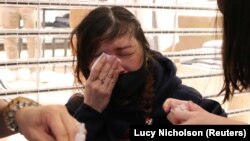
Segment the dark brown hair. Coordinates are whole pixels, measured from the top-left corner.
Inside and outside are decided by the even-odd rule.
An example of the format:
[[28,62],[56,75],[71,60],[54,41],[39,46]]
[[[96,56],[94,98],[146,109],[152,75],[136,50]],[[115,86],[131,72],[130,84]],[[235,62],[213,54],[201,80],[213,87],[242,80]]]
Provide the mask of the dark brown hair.
[[224,84],[222,89],[220,93],[221,94],[225,91],[225,96],[223,102],[230,100],[231,96],[233,96],[236,90],[240,92],[247,90],[250,86],[250,61],[249,63],[250,57],[250,0],[222,0],[220,4],[222,4],[220,9],[223,14],[223,36],[222,57],[222,61],[224,73]]

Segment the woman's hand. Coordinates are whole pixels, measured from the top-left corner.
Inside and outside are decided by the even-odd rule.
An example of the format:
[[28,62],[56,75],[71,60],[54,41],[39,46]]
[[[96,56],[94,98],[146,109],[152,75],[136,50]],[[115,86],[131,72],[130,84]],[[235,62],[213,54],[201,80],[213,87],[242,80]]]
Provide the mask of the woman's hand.
[[86,86],[86,92],[84,98],[84,103],[88,105],[93,108],[99,112],[102,112],[107,106],[110,100],[111,94],[117,80],[120,72],[122,71],[122,67],[121,67],[118,59],[114,56],[108,55],[104,53],[90,66],[91,70],[89,78],[87,79]]
[[213,125],[218,124],[223,125],[227,125],[237,124],[235,125],[243,124],[247,124],[242,122],[230,119],[220,116],[210,113],[205,110],[196,104],[190,101],[185,101],[169,98],[164,102],[163,107],[163,108],[165,112],[169,112],[167,116],[168,120],[174,124],[194,124],[199,125],[197,124],[204,125]]
[[[24,135],[28,140],[33,141],[73,141],[75,140],[75,136],[79,129],[78,125],[81,124],[75,120],[68,112],[65,106],[59,105],[47,105],[49,106],[30,107],[26,107],[19,110],[16,114],[16,119],[19,129],[20,133]],[[84,132],[86,133],[86,129]]]
[[171,123],[176,124],[205,124],[206,119],[210,116],[210,113],[203,109],[202,108],[191,101],[186,101],[169,98],[164,102],[163,107],[163,108],[165,112],[169,112],[167,116],[167,117]]

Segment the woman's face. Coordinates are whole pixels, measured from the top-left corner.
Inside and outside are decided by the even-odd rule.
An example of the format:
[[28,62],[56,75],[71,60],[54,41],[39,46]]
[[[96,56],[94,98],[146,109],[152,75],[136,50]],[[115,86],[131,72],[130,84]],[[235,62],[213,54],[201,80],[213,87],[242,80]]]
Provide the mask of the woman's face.
[[107,54],[116,56],[120,61],[121,66],[124,70],[124,73],[138,70],[142,66],[144,57],[143,56],[143,50],[140,44],[133,36],[129,36],[129,34],[122,36],[115,39],[111,41],[106,41],[102,43],[100,47],[97,51],[95,55],[96,56],[94,60],[93,59],[93,63],[103,52]]

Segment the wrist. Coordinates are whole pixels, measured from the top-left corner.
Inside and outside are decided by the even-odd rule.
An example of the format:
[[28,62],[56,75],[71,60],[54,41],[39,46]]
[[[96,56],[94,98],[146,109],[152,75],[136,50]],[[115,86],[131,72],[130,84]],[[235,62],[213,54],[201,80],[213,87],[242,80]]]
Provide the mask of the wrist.
[[92,103],[88,102],[87,103],[87,99],[86,101],[85,98],[83,103],[89,107],[90,107],[96,111],[100,113],[104,112],[103,111],[103,109],[99,107]]
[[33,107],[31,106],[35,107],[40,105],[36,102],[30,99],[22,97],[18,97],[14,99],[9,102],[7,106],[3,109],[3,114],[4,120],[8,128],[12,131],[18,132],[18,126],[17,122],[16,117],[17,112],[24,108],[25,107]]

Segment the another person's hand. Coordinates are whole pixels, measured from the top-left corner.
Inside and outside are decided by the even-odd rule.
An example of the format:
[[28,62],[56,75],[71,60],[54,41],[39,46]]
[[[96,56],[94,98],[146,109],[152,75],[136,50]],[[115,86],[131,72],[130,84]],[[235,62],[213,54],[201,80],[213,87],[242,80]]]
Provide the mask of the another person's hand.
[[79,130],[77,124],[81,124],[75,120],[68,112],[65,106],[59,105],[47,105],[49,106],[30,107],[26,107],[19,110],[16,114],[16,119],[19,129],[20,133],[24,135],[28,140],[33,141],[73,141],[75,140],[75,136],[78,131]]
[[86,89],[84,97],[84,103],[88,105],[99,112],[102,112],[107,106],[110,100],[111,94],[119,75],[119,74],[122,70],[119,61],[117,57],[108,55],[104,53],[98,58],[99,59],[94,60],[92,64],[90,66],[91,70],[90,75],[86,82]]
[[196,104],[190,101],[184,101],[171,98],[169,98],[164,102],[163,107],[164,111],[169,114],[167,116],[168,120],[174,124],[190,124],[211,125],[218,125],[218,124],[222,125],[243,124],[247,124],[242,122],[230,119],[220,116],[210,113],[205,110]]
[[206,119],[214,115],[210,113],[203,109],[199,106],[191,101],[185,101],[169,98],[164,102],[163,107],[164,111],[169,113],[168,114],[167,117],[171,123],[172,122],[174,124],[208,124],[210,123],[206,123]]

